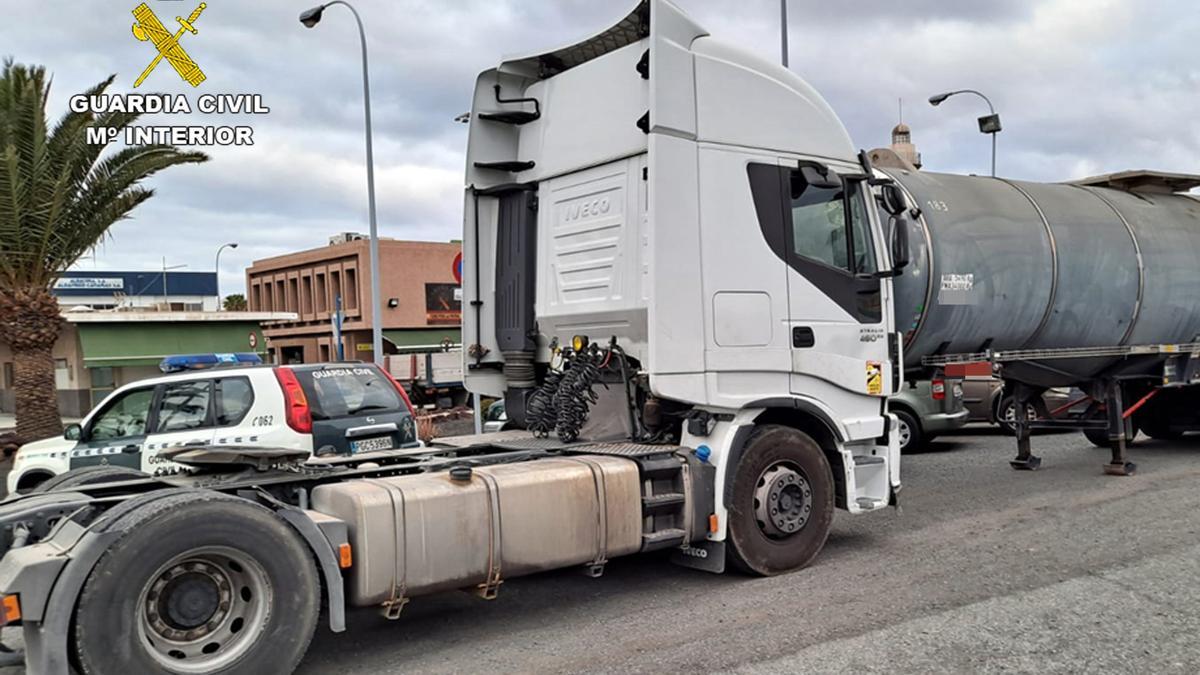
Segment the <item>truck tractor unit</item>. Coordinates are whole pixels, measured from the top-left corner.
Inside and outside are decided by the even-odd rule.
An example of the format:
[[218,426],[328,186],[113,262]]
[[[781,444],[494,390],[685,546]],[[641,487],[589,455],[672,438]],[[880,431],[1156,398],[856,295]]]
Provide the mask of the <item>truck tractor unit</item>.
[[[120,480],[104,465],[68,472],[38,490],[0,503],[0,594],[5,622],[23,625],[28,673],[284,673],[297,667],[321,616],[332,631],[344,631],[346,607],[373,607],[395,619],[413,597],[464,589],[487,599],[503,596],[505,579],[570,566],[599,577],[613,557],[669,549],[674,562],[708,571],[774,575],[805,567],[824,545],[836,507],[858,515],[896,505],[900,484],[898,425],[886,402],[909,372],[935,370],[956,352],[1050,347],[1101,329],[1118,311],[1068,322],[1068,311],[1104,272],[1138,279],[1122,345],[1168,335],[1147,327],[1181,311],[1153,301],[1200,302],[1174,293],[1200,273],[1184,269],[1158,289],[1150,255],[1195,256],[1179,250],[1197,205],[1177,196],[920,174],[871,165],[823,99],[794,72],[715,39],[667,0],[643,0],[609,28],[572,45],[506,60],[477,77],[471,110],[464,199],[463,378],[468,390],[504,400],[510,430],[315,462],[296,450],[235,446],[171,448],[164,456],[189,470],[170,475]],[[1073,278],[1068,270],[1100,249],[1066,250],[1070,235],[1099,248],[1074,221],[1094,213],[1118,224],[1111,237],[1139,230],[1135,272],[1111,257],[1093,277]],[[1005,366],[1020,400],[1047,381]],[[1070,360],[1104,374],[1120,356]],[[1189,335],[1198,319],[1177,316],[1170,335]],[[1174,216],[1170,237],[1143,236]]]

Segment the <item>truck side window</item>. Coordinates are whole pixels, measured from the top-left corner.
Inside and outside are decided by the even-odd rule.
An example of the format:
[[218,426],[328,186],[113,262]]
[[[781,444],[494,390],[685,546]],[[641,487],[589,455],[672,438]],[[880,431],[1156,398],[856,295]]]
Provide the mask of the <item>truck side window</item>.
[[[793,172],[791,182],[792,245],[794,254],[851,272],[875,272],[875,261],[871,251],[867,216],[857,182],[848,182],[844,188],[827,189],[808,185],[799,172]],[[850,218],[846,218],[848,203]]]

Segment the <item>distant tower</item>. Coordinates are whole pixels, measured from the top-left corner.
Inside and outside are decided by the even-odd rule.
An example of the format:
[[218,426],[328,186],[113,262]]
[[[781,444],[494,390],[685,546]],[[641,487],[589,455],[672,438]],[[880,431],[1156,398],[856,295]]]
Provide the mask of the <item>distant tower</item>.
[[922,167],[921,156],[911,139],[911,129],[902,120],[902,101],[901,104],[901,121],[892,129],[892,142],[890,147],[895,153],[918,169]]

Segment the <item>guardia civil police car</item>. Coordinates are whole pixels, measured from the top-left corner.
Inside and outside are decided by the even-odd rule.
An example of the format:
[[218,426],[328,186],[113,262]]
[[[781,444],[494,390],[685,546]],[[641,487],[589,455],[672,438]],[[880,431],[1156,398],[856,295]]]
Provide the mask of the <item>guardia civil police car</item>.
[[411,404],[402,386],[374,364],[348,363],[267,366],[254,354],[208,354],[170,357],[159,366],[167,375],[123,385],[108,396],[77,425],[68,426],[63,436],[29,443],[18,449],[7,484],[9,494],[27,491],[55,476],[77,468],[102,465],[127,468],[153,475],[180,471],[182,467],[159,456],[161,449],[193,446],[250,446],[305,450],[319,457],[366,453],[419,446]]

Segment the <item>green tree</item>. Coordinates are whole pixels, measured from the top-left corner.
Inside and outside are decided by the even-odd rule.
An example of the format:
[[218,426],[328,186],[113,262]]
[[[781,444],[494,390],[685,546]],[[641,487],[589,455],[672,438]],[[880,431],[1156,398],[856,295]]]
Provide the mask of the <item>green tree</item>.
[[[153,195],[153,191],[139,186],[144,179],[170,166],[207,160],[203,153],[182,151],[170,145],[128,146],[103,155],[107,144],[89,144],[86,130],[94,126],[121,130],[137,121],[139,114],[113,112],[100,114],[68,112],[51,129],[45,111],[51,83],[44,68],[15,64],[8,58],[0,71],[0,338],[10,345],[14,359],[14,387],[18,438],[24,442],[61,433],[62,425],[57,406],[52,349],[62,327],[58,304],[50,289],[59,275],[100,242],[114,223],[128,217],[131,211]],[[86,92],[87,97],[102,94],[114,81],[113,75]]]
[[243,294],[230,294],[224,298],[223,307],[224,311],[246,311],[248,307],[247,301]]

